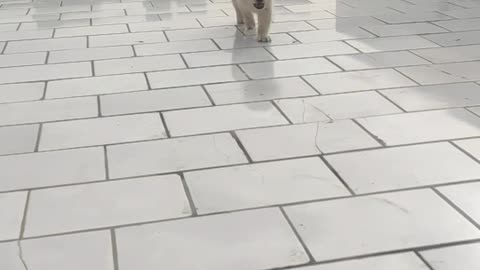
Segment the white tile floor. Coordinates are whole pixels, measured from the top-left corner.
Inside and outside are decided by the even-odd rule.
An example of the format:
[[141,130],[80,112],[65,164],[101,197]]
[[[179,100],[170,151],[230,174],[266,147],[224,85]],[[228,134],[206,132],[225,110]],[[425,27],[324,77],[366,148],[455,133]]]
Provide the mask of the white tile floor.
[[479,270],[480,263],[480,0],[276,0],[270,44],[257,43],[253,32],[235,24],[235,12],[229,0],[0,0],[0,270],[155,270],[159,269],[188,270]]

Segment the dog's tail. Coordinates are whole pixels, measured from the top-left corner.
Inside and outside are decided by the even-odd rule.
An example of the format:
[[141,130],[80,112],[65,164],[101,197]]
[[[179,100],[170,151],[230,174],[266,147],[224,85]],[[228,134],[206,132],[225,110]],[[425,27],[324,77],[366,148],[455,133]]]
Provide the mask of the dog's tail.
[[265,1],[263,0],[255,0],[254,4],[253,4],[255,8],[259,9],[263,9],[265,5]]

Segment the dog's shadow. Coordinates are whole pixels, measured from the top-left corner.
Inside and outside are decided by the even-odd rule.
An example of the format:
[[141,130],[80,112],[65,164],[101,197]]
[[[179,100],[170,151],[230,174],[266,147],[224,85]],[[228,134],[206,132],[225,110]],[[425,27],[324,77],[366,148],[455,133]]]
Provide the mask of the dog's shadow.
[[[269,45],[267,44],[258,42],[255,35],[244,34],[245,32],[238,30],[238,31],[234,38],[232,53],[232,62],[238,65],[246,77],[250,80],[243,84],[241,91],[243,95],[242,99],[249,108],[253,110],[268,110],[270,106],[260,106],[254,101],[269,101],[278,96],[278,89],[277,82],[270,80],[276,76],[275,71],[275,66],[273,57],[270,61],[265,61],[265,59],[255,60],[251,60],[251,53],[258,53],[259,55],[270,54],[265,47]],[[245,59],[249,59],[247,64]],[[261,52],[265,49],[265,53]]]

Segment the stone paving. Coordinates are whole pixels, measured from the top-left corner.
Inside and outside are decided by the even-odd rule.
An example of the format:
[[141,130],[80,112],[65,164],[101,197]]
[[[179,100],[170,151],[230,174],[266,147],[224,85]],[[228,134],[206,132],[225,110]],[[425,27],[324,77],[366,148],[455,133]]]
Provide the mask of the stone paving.
[[257,43],[253,33],[235,25],[233,5],[229,0],[42,0],[0,0],[0,270],[251,270],[284,269],[311,270],[480,270],[480,0],[276,0],[271,44]]

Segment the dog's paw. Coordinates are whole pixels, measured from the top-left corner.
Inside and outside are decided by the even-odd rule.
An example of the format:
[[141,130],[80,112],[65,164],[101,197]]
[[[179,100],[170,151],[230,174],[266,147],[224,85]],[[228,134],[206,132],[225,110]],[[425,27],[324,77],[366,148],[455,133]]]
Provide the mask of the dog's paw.
[[263,42],[267,43],[271,42],[271,37],[267,35],[268,36],[261,36],[257,37],[257,41],[259,42]]

